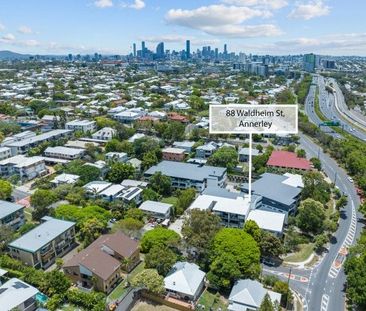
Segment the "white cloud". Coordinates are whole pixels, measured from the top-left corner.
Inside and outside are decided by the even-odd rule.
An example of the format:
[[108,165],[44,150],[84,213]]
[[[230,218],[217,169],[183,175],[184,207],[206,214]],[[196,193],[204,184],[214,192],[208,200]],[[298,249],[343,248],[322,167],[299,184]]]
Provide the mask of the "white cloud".
[[138,10],[143,9],[146,5],[144,1],[145,0],[134,0],[134,2],[129,4],[127,3],[123,3],[120,5],[124,8],[129,8]]
[[0,31],[1,31],[5,30],[5,26],[4,25],[0,23]]
[[113,4],[112,0],[96,0],[98,1],[94,1],[94,5],[97,7],[102,8],[112,7],[113,5]]
[[208,6],[203,6],[193,10],[171,9],[166,15],[166,19],[169,23],[188,27],[200,29],[201,27],[212,26],[218,27],[222,25],[239,24],[249,19],[256,17],[270,17],[271,13],[267,11],[258,10],[245,7],[218,5],[212,5]]
[[234,38],[239,38],[262,37],[268,37],[281,35],[283,33],[277,26],[270,24],[262,24],[258,25],[224,25],[220,27],[205,27],[201,29],[207,33],[213,35],[229,37]]
[[317,0],[304,4],[299,4],[290,12],[289,17],[291,18],[309,20],[313,18],[314,18],[327,15],[330,13],[330,7],[324,4],[322,0]]
[[18,28],[18,32],[22,33],[23,34],[32,34],[33,32],[31,28],[26,26],[21,26]]
[[249,6],[262,7],[272,9],[279,9],[284,7],[288,5],[288,2],[285,0],[222,0],[223,3],[235,5],[240,6]]
[[30,47],[39,46],[40,44],[41,43],[36,40],[31,39],[29,40],[21,41],[20,43],[26,46]]
[[347,34],[335,34],[313,38],[302,37],[293,39],[283,40],[268,44],[250,45],[243,45],[237,46],[237,50],[249,50],[254,53],[270,53],[280,55],[298,53],[300,54],[313,52],[314,53],[326,55],[366,55],[366,33],[351,33]]
[[169,10],[165,17],[165,18],[168,23],[186,27],[199,30],[211,35],[232,37],[235,38],[256,37],[263,36],[272,36],[279,35],[281,32],[277,26],[269,24],[249,25],[243,25],[243,22],[256,17],[261,18],[266,18],[272,15],[271,11],[265,10],[255,9],[247,7],[230,6],[222,5],[211,5],[209,6],[204,6],[191,10],[173,9]]
[[2,42],[6,43],[11,42],[15,40],[15,36],[13,34],[9,33],[4,35],[1,37]]

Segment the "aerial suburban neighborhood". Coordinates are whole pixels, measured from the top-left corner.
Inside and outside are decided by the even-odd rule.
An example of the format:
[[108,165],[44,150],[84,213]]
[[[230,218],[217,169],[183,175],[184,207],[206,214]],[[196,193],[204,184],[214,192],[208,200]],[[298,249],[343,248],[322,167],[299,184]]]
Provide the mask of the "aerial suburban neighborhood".
[[[366,234],[364,228],[366,209],[366,58],[355,56],[331,56],[325,53],[247,53],[233,48],[227,43],[198,43],[188,35],[175,50],[165,50],[163,38],[156,47],[146,38],[138,45],[133,42],[128,53],[87,52],[71,53],[17,53],[0,49],[0,311],[106,311],[190,311],[276,311],[280,310],[319,311],[366,310]],[[240,105],[244,107],[297,106],[296,133],[212,133],[210,106]],[[121,3],[119,10],[143,10],[146,1],[138,0],[133,4]],[[118,4],[110,0],[90,2],[89,8],[108,9]],[[226,0],[216,7],[242,9],[239,1]],[[253,1],[271,9],[278,10],[265,1]],[[11,38],[3,36],[0,42],[8,44]],[[166,45],[176,42],[167,36]],[[280,2],[279,9],[290,4]],[[0,22],[0,34],[6,28]],[[207,5],[200,14],[211,8]]]

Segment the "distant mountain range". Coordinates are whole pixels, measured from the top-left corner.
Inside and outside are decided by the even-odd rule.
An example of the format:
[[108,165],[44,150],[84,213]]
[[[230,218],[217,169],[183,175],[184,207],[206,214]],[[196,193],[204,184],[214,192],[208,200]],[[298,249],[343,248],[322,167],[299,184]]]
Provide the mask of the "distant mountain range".
[[6,50],[2,50],[1,52],[0,50],[0,60],[13,60],[20,59],[18,60],[28,59],[32,55],[27,54],[23,54],[17,53],[10,51]]

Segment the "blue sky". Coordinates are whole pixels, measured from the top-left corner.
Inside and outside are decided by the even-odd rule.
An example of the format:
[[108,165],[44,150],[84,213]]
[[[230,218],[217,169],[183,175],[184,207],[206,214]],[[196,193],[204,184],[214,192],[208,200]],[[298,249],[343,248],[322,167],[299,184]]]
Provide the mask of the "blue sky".
[[185,39],[191,39],[193,50],[204,45],[209,45],[223,49],[223,44],[227,42],[229,51],[278,55],[311,52],[334,55],[366,55],[366,21],[365,17],[366,1],[361,0],[179,0],[23,0],[0,0],[0,50],[8,49],[16,52],[60,54],[69,53],[92,53],[96,51],[101,53],[124,54],[131,52],[132,43],[136,41],[139,49],[141,40],[145,40],[148,48],[155,49],[158,42],[164,41],[166,49],[183,50]]

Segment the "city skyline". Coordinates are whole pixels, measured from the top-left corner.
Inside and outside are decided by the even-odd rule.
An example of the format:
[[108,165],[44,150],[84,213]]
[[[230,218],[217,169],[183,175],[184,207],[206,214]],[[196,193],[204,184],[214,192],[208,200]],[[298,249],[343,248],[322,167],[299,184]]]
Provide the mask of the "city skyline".
[[97,52],[104,54],[133,54],[133,42],[139,47],[141,41],[145,41],[147,48],[154,51],[160,42],[164,42],[165,49],[181,51],[186,49],[186,40],[190,40],[190,49],[192,53],[198,48],[209,46],[222,52],[225,43],[229,51],[250,53],[284,55],[314,52],[318,54],[335,55],[366,55],[366,33],[362,32],[360,25],[364,24],[361,14],[364,10],[365,4],[359,0],[353,1],[352,6],[340,0],[331,1],[319,0],[310,1],[262,0],[224,0],[184,1],[172,1],[166,2],[151,0],[128,0],[124,1],[110,0],[60,1],[51,3],[44,0],[31,0],[27,1],[15,0],[0,3],[0,49],[23,53],[44,54],[84,54]]

